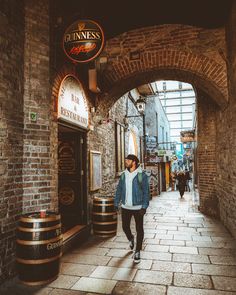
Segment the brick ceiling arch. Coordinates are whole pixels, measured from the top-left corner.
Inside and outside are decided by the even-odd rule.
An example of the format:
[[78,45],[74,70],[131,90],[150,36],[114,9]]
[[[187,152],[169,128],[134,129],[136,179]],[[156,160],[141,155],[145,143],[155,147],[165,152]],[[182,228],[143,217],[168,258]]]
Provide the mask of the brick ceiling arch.
[[[108,41],[103,54],[108,57],[108,64],[101,74],[102,76],[102,85],[103,93],[100,97],[100,105],[103,109],[106,106],[111,107],[118,98],[128,91],[140,85],[158,80],[166,79],[177,80],[190,83],[197,89],[201,89],[205,92],[221,107],[225,107],[228,100],[227,73],[225,58],[224,30],[220,29],[214,30],[205,30],[205,29],[181,25],[162,25],[128,32]],[[138,53],[139,59],[132,60],[131,55],[133,52]]]

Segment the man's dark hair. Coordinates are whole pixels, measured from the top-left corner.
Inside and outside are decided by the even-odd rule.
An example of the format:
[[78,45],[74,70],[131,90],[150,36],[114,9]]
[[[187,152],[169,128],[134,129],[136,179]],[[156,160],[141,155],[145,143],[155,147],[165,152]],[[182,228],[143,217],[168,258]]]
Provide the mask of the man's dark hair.
[[136,163],[136,167],[138,167],[139,164],[139,160],[137,156],[133,154],[130,154],[126,156],[125,159],[128,159],[134,161]]

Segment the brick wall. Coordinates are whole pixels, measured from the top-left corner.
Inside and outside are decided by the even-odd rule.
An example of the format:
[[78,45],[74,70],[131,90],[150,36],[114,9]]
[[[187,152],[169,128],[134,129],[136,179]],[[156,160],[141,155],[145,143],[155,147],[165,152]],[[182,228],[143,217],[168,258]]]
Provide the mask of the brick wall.
[[23,72],[24,48],[24,11],[22,1],[2,1],[0,8],[0,62],[1,66],[0,77],[0,238],[0,283],[7,277],[13,273],[14,261],[15,220],[17,216],[21,213],[22,199],[22,164],[23,142],[23,81],[24,77]]
[[[53,127],[53,103],[51,99],[49,75],[49,51],[50,47],[49,42],[49,12],[48,1],[25,1],[25,48],[24,71],[25,80],[24,97],[24,111],[25,115],[24,122],[24,144],[23,167],[23,187],[24,191],[23,204],[23,211],[26,212],[36,211],[42,208],[53,209],[57,209],[57,201],[56,186],[57,182],[56,159],[56,149],[55,144],[57,135]],[[30,119],[30,112],[35,112],[37,117],[36,122]]]
[[205,213],[215,217],[219,216],[218,200],[216,190],[216,164],[218,160],[218,154],[216,157],[216,129],[217,107],[213,101],[205,94],[199,91],[197,94],[198,128],[198,133],[197,138],[198,144],[197,151],[198,175],[198,179],[200,198],[200,210]]
[[233,7],[227,27],[227,47],[229,90],[229,106],[222,111],[217,118],[217,153],[218,157],[217,166],[217,193],[219,197],[219,206],[221,219],[234,236],[236,238],[236,163],[236,109],[236,2],[233,0]]
[[[118,175],[116,171],[116,165],[115,142],[115,120],[119,123],[124,124],[123,119],[126,113],[126,103],[128,99],[128,115],[138,115],[137,109],[134,107],[133,103],[129,100],[126,94],[119,99],[109,111],[108,120],[104,120],[102,124],[99,123],[98,118],[94,117],[93,120],[95,124],[95,128],[94,131],[90,131],[88,137],[88,150],[94,150],[102,152],[102,173],[103,177],[102,182],[103,183],[102,188],[98,191],[90,194],[91,196],[110,195],[114,195],[118,179]],[[129,118],[129,129],[125,133],[125,146],[126,148],[125,153],[127,156],[128,150],[128,143],[130,130],[135,130],[138,147],[138,151],[140,152],[140,139],[143,135],[142,122],[142,116],[137,118]],[[138,155],[140,158],[140,153]]]
[[236,238],[236,164],[235,166],[236,160],[236,118],[235,120],[236,107],[235,96],[231,100],[229,107],[220,113],[216,120],[217,126],[217,143],[216,147],[217,161],[217,176],[216,180],[217,184],[216,188],[219,201],[219,205],[220,215],[222,221]]

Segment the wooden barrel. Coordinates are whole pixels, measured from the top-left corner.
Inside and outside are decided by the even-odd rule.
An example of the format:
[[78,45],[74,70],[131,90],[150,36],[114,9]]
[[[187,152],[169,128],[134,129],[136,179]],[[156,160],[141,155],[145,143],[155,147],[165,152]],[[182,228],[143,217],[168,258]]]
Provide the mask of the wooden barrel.
[[116,211],[114,207],[114,199],[111,197],[95,197],[93,200],[93,209],[92,213],[93,227],[93,233],[96,235],[103,237],[109,237],[115,235],[117,230],[117,215]]
[[60,258],[62,254],[62,243],[63,241],[61,233],[61,220],[60,215],[52,212],[47,212],[45,217],[41,217],[39,212],[24,214],[20,219],[17,230],[16,251],[16,256],[19,279],[24,283],[30,285],[38,285],[45,284],[57,278],[60,267]]

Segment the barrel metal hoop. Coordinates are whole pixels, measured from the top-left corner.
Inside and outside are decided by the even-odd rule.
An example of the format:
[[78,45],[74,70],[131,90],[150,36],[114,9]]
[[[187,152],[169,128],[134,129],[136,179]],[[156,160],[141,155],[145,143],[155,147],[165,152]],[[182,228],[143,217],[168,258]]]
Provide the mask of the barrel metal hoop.
[[114,201],[114,198],[110,198],[112,197],[108,198],[94,197],[94,199],[92,200],[99,201]]
[[54,242],[61,240],[63,240],[63,239],[62,235],[61,235],[57,237],[49,240],[37,241],[32,241],[20,240],[18,239],[15,241],[19,244],[26,245],[41,245],[49,243]]
[[51,217],[53,216],[42,218],[36,218],[22,217],[21,216],[20,221],[25,222],[33,223],[36,222],[42,223],[43,222],[54,221],[59,220],[61,219],[60,215],[56,215],[58,216],[55,216]]
[[108,231],[100,231],[94,230],[94,233],[102,233],[106,234],[107,232],[107,234],[112,233],[116,233],[116,230]]
[[62,256],[62,253],[60,253],[60,254],[54,257],[43,259],[37,259],[25,260],[27,259],[16,258],[17,262],[24,264],[36,265],[37,264],[42,264],[54,261],[55,260],[56,260]]
[[61,227],[61,224],[56,225],[51,227],[39,228],[30,228],[18,227],[19,230],[25,232],[43,232],[59,228]]
[[102,225],[116,224],[117,224],[117,221],[113,221],[111,222],[93,222],[93,224]]
[[116,212],[104,213],[96,212],[92,212],[93,215],[104,215],[102,216],[107,215],[116,215]]
[[101,207],[106,206],[114,206],[114,204],[92,204],[96,207],[97,206],[103,206]]
[[55,280],[58,276],[58,275],[55,276],[47,280],[34,282],[25,281],[21,280],[21,282],[27,285],[31,286],[35,286],[45,284],[47,284]]

